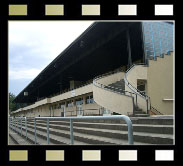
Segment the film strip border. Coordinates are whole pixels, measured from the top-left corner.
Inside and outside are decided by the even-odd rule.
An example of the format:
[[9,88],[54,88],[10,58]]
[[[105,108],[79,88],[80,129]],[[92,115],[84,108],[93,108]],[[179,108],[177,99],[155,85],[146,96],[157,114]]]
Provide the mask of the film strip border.
[[[10,165],[15,163],[28,163],[34,161],[38,162],[43,163],[52,163],[56,162],[65,163],[63,162],[68,163],[72,161],[79,162],[89,162],[96,161],[99,163],[106,163],[108,162],[117,164],[118,163],[129,162],[133,162],[132,161],[136,163],[143,162],[147,162],[159,163],[159,162],[163,163],[169,162],[173,164],[175,160],[174,156],[176,152],[173,150],[161,149],[155,150],[151,150],[147,149],[146,153],[149,153],[145,157],[141,150],[135,150],[131,149],[125,150],[119,150],[108,148],[110,149],[101,150],[97,149],[93,150],[85,149],[87,150],[77,150],[76,152],[76,148],[72,147],[74,149],[70,150],[57,150],[44,150],[39,150],[39,152],[35,153],[35,150],[9,150],[8,153],[8,158]],[[39,162],[38,160],[36,161],[38,155],[39,157]]]
[[[147,16],[149,15],[158,17],[159,16],[174,16],[175,11],[174,6],[176,6],[172,3],[168,4],[151,4],[142,6],[142,4],[132,3],[134,4],[126,4],[120,3],[111,5],[111,11],[109,7],[110,6],[106,6],[103,4],[98,3],[92,4],[84,4],[86,3],[81,4],[77,4],[75,8],[72,5],[72,8],[70,9],[68,4],[64,3],[54,4],[50,4],[46,3],[48,4],[38,4],[36,9],[35,11],[41,9],[39,10],[41,11],[37,12],[37,16],[66,16],[71,16],[69,12],[69,10],[73,9],[77,12],[73,13],[76,17],[79,16],[79,17],[84,16],[82,17],[88,18],[85,16],[95,16],[96,19],[98,15],[98,17],[101,16],[113,16],[117,17],[126,16],[133,16],[132,18],[135,16],[143,15],[145,16],[147,11],[148,11]],[[20,4],[14,3],[9,3],[8,6],[8,15],[11,16],[33,16],[32,13],[34,13],[35,14],[33,8],[34,10],[35,5],[23,3],[18,3]],[[106,15],[107,11],[108,9],[108,14]],[[144,12],[140,11],[144,9]]]

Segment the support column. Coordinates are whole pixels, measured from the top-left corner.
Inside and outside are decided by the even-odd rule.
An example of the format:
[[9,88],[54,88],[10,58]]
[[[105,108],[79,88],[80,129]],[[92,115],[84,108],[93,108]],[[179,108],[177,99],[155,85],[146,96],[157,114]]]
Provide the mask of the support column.
[[126,33],[127,41],[127,45],[128,59],[128,67],[129,69],[132,64],[131,51],[131,47],[130,38],[129,31],[127,28]]

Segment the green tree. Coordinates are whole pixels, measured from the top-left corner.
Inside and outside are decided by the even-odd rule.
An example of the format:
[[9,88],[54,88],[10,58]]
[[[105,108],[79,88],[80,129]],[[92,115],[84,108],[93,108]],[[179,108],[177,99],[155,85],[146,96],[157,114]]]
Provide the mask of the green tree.
[[12,112],[10,111],[15,111],[16,109],[16,103],[13,103],[13,99],[14,100],[16,96],[12,93],[10,91],[9,96],[9,111]]

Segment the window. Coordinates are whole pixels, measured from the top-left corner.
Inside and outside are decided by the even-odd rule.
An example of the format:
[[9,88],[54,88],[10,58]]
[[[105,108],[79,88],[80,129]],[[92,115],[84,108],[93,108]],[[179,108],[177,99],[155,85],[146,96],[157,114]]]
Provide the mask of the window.
[[59,104],[59,108],[63,109],[65,106],[65,102],[63,102]]
[[143,93],[144,94],[146,94],[146,80],[137,80],[137,89]]
[[93,96],[94,95],[89,95],[91,96],[87,96],[86,100],[86,104],[94,103]]
[[67,107],[72,107],[73,105],[73,100],[69,100],[68,102],[67,100]]
[[83,98],[80,98],[76,100],[76,105],[82,105],[83,103]]

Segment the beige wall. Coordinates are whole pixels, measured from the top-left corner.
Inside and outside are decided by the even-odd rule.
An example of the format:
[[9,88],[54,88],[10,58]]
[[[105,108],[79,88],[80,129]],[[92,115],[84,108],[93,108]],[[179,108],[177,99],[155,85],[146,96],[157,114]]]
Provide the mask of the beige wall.
[[[101,106],[111,111],[112,112],[114,112],[125,115],[128,115],[128,113],[132,113],[133,111],[133,101],[132,97],[115,93],[111,91],[104,89],[101,88],[94,85],[93,86],[93,96],[96,103]],[[111,75],[105,76],[96,80],[96,82],[104,85],[108,85],[120,80],[124,78],[124,72],[120,72]]]
[[118,94],[108,90],[100,88],[94,85],[93,88],[93,94],[95,102],[101,106],[111,111],[111,112],[115,112],[124,115],[128,115],[128,113],[132,113],[133,111],[133,102],[132,98],[124,95]]
[[97,82],[102,84],[107,85],[111,84],[117,81],[119,81],[124,78],[124,72],[118,72],[120,73],[116,73],[102,78],[97,80]]
[[[61,94],[51,98],[48,98],[38,101],[31,105],[23,108],[17,109],[19,110],[14,111],[12,115],[21,116],[31,116],[29,117],[40,116],[50,116],[50,113],[49,106],[51,103],[55,103],[54,104],[65,100],[69,100],[71,98],[87,94],[93,92],[92,87],[92,83],[87,85],[76,89],[72,91],[69,91],[65,93]],[[53,111],[51,111],[51,115],[55,114],[58,115],[58,114],[61,115],[60,111],[55,111],[53,114]],[[46,111],[41,111],[41,109],[42,108]],[[25,115],[23,113],[24,110],[25,114]],[[34,111],[31,111],[32,110]]]
[[[72,99],[74,101],[79,98],[83,98],[84,100],[83,104],[82,105],[82,110],[85,110],[85,115],[88,114],[98,115],[100,106],[96,103],[95,102],[93,103],[86,104],[85,101],[87,96],[90,96],[94,93],[89,93],[78,96],[76,95],[84,93],[84,91],[83,89],[88,88],[85,92],[87,91],[91,91],[91,87],[87,85],[85,88],[81,87],[81,91],[76,91],[75,96],[64,100],[59,100],[57,99],[57,102],[49,103],[47,101],[48,101],[47,99],[43,101],[39,101],[39,105],[36,107],[35,105],[37,104],[33,104],[33,105],[22,108],[14,112],[13,115],[18,116],[34,117],[40,115],[41,117],[46,116],[61,116],[61,112],[63,112],[63,109],[58,108],[54,109],[56,108],[54,106],[64,102],[66,103],[67,101]],[[65,107],[66,112],[66,116],[76,115],[76,109],[77,109],[76,105],[74,105],[70,107]],[[51,110],[50,111],[50,106],[52,106]],[[72,93],[70,92],[66,92],[70,94]],[[91,109],[97,109],[95,110],[89,110]],[[55,101],[56,101],[55,99],[51,101]],[[43,105],[40,105],[41,102]],[[50,102],[51,100],[51,99],[49,100]],[[43,103],[47,103],[46,102],[48,103],[46,104]],[[34,105],[34,107],[32,106]],[[72,110],[72,114],[71,112]]]
[[80,88],[75,89],[74,91],[70,91],[60,95],[58,95],[54,97],[52,97],[50,103],[52,103],[60,101],[71,98],[72,97],[83,95],[88,93],[92,93],[93,89],[92,91],[92,82],[91,84],[84,86]]
[[[128,82],[133,85],[133,87],[137,88],[137,79],[147,80],[147,67],[145,67],[142,65],[138,65],[136,66],[129,71],[127,77]],[[125,88],[128,88],[126,84]]]
[[171,55],[165,55],[164,58],[157,58],[157,61],[150,60],[149,63],[148,72],[147,70],[148,75],[148,79],[147,92],[148,95],[151,99],[151,105],[157,109],[160,112],[166,115],[174,114],[173,113],[173,101],[165,101],[162,99],[173,99],[173,56]]

